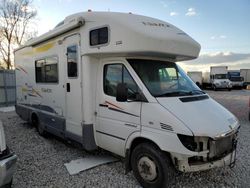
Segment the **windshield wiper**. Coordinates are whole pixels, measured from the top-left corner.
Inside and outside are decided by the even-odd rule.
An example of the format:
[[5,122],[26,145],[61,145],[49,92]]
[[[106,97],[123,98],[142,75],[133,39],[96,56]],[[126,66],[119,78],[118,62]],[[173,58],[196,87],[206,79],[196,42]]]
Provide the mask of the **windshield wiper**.
[[192,95],[199,94],[206,94],[204,91],[200,90],[194,90],[190,91],[176,91],[168,92],[163,94],[157,95],[154,96],[156,97],[167,97],[182,96]]
[[189,92],[192,94],[206,94],[204,91],[200,90],[193,90]]

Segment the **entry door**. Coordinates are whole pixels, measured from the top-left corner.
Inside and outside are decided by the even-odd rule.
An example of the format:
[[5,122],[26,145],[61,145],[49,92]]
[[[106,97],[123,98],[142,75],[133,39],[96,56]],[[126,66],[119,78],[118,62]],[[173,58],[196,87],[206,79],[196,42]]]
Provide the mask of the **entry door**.
[[[114,62],[110,63],[105,63],[101,65],[101,71],[99,81],[97,99],[96,133],[96,139],[98,146],[99,146],[112,152],[123,156],[125,153],[125,145],[128,138],[132,133],[140,131],[140,126],[141,102],[137,102],[133,101],[135,98],[135,94],[139,89],[136,83],[129,72],[127,68],[123,62]],[[120,102],[116,101],[116,92],[117,84],[122,82],[127,84],[129,94],[129,98],[127,102]]]
[[81,77],[82,77],[81,72],[80,52],[79,43],[80,39],[78,35],[75,35],[68,38],[64,41],[65,55],[65,77],[66,77],[65,81],[66,103],[66,130],[68,134],[73,134],[69,136],[82,136],[82,130],[81,126],[82,118],[82,98]]

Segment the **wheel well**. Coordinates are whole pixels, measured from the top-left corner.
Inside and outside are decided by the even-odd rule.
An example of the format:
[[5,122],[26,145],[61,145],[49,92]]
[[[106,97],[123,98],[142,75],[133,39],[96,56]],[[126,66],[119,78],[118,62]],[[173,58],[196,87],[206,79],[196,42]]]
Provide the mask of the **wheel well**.
[[37,126],[37,124],[39,120],[38,115],[34,112],[32,112],[30,117],[30,121],[33,126]]
[[154,145],[156,148],[160,149],[158,145],[151,140],[146,138],[140,137],[137,138],[133,140],[131,145],[129,149],[126,152],[126,161],[125,163],[126,173],[131,170],[131,155],[133,151],[136,146],[142,143],[146,143]]
[[138,145],[142,143],[146,143],[151,144],[155,146],[159,149],[160,149],[158,145],[151,140],[146,138],[139,137],[139,138],[134,139],[131,145],[130,150],[132,152],[134,148]]

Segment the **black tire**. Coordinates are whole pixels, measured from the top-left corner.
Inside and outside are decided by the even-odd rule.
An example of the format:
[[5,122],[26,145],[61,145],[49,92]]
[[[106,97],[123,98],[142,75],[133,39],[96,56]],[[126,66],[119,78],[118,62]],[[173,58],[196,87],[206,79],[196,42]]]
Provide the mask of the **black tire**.
[[[142,186],[146,188],[155,188],[168,187],[174,179],[175,175],[175,170],[171,161],[169,157],[154,145],[152,144],[144,143],[135,147],[133,151],[132,150],[131,161],[132,169],[135,177]],[[142,172],[142,168],[143,170],[145,172]],[[141,168],[141,172],[140,170],[139,168]]]
[[231,88],[228,88],[228,91],[231,91]]
[[213,90],[216,91],[217,91],[217,89],[215,85],[213,85]]
[[40,122],[38,116],[36,114],[32,114],[31,118],[31,122],[33,126],[35,126],[39,134],[40,135],[44,137],[47,137],[47,133],[44,129],[44,127]]
[[11,183],[6,184],[0,188],[11,188],[12,186],[12,178],[10,182]]

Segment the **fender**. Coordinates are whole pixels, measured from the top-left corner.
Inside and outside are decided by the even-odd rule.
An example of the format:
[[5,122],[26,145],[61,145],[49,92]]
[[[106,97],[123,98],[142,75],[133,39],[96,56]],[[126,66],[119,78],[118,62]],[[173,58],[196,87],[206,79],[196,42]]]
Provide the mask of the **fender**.
[[199,154],[197,153],[199,152],[194,152],[187,149],[181,142],[178,137],[176,133],[154,129],[147,127],[143,126],[141,132],[135,132],[130,135],[127,140],[126,143],[125,150],[130,149],[133,142],[136,138],[143,138],[147,140],[149,140],[156,144],[162,151],[165,151],[171,153],[178,153],[183,155],[192,156]]

